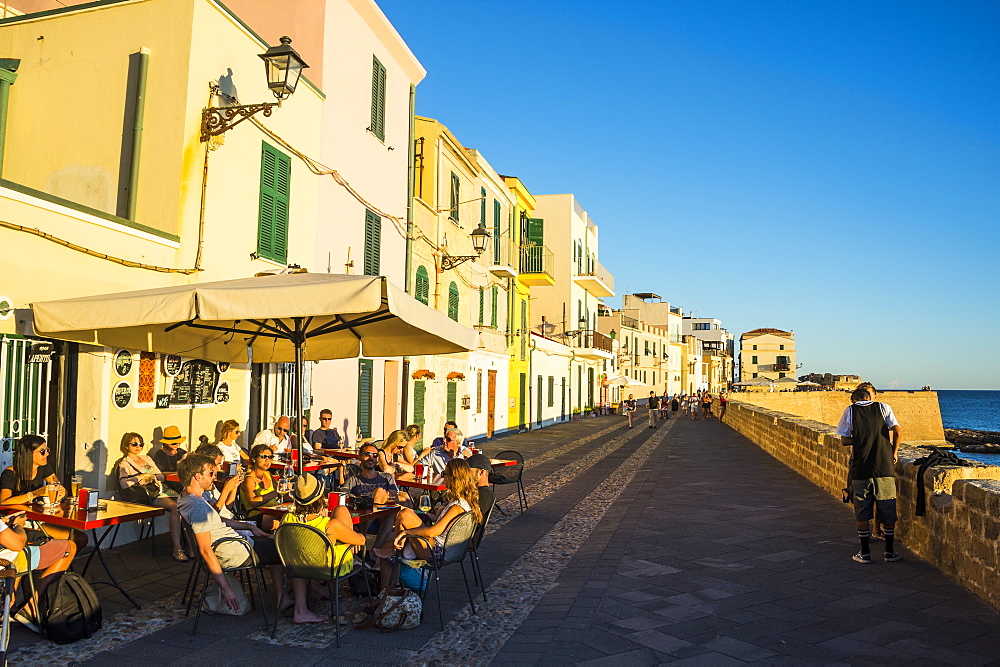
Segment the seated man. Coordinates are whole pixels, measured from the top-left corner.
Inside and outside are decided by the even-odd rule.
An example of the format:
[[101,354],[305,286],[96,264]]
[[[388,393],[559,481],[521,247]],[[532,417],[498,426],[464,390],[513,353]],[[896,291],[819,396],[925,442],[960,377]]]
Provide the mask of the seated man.
[[385,504],[390,497],[397,498],[401,503],[409,500],[408,494],[400,491],[392,474],[383,472],[378,468],[378,448],[370,443],[361,447],[359,454],[360,475],[348,475],[340,488],[355,497],[370,496],[375,504]]
[[458,429],[457,423],[453,421],[446,421],[444,425],[443,431],[443,435],[435,438],[432,442],[431,448],[437,448],[443,446],[444,442],[444,436],[448,430],[453,429]]
[[492,465],[490,459],[482,454],[475,454],[466,459],[473,473],[476,477],[479,497],[479,503],[481,511],[485,520],[496,501],[494,493],[490,485],[489,479],[489,475],[492,470]]
[[223,567],[238,567],[249,562],[246,548],[234,542],[224,542],[214,550],[212,544],[225,537],[241,538],[236,529],[250,532],[253,549],[260,563],[269,565],[276,590],[281,590],[284,584],[284,572],[272,537],[254,525],[222,518],[217,510],[204,497],[204,493],[213,488],[216,475],[215,462],[207,456],[192,454],[183,459],[178,465],[178,476],[186,492],[178,502],[178,509],[182,516],[191,526],[197,543],[190,548],[197,548],[206,566],[220,590],[222,599],[228,607],[236,611],[239,605],[238,600],[223,572]]
[[290,420],[288,416],[280,416],[276,421],[272,429],[266,429],[257,434],[252,445],[267,444],[275,454],[281,454],[288,450],[290,442],[289,436]]
[[464,435],[456,427],[445,431],[444,444],[440,447],[432,448],[421,453],[417,461],[429,466],[435,474],[442,474],[448,462],[454,458],[467,459],[472,455],[472,451],[461,444],[464,440]]
[[336,428],[332,427],[332,411],[328,409],[323,409],[320,413],[320,427],[312,432],[310,439],[311,444],[314,448],[329,449],[334,449],[340,446],[341,442],[341,438]]

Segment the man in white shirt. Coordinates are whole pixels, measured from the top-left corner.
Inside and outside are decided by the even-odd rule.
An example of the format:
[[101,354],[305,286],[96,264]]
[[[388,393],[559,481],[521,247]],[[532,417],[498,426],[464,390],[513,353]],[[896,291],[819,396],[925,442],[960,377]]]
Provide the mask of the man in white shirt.
[[456,429],[448,429],[444,436],[444,442],[442,446],[425,450],[417,460],[431,467],[435,474],[442,474],[448,462],[453,458],[467,459],[472,455],[472,451],[462,445],[464,438],[463,433]]
[[269,446],[275,454],[285,453],[289,446],[289,433],[290,421],[288,416],[280,416],[276,421],[272,429],[265,430],[258,433],[254,440],[253,445],[263,444]]

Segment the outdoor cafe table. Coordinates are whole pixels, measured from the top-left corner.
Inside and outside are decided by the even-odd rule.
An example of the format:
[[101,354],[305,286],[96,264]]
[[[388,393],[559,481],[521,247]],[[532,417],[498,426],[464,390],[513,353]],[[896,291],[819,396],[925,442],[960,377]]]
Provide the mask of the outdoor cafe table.
[[[333,462],[317,462],[315,463],[307,463],[304,467],[304,472],[314,472],[318,470],[335,467],[339,463]],[[283,472],[286,466],[284,462],[272,462],[270,469],[274,471],[275,476]],[[175,472],[165,473],[165,481],[179,482],[179,475]],[[220,474],[217,478],[217,484],[223,484],[228,477]]]
[[[25,511],[28,520],[62,526],[86,532],[91,531],[93,535],[94,547],[83,569],[84,575],[96,553],[110,581],[91,582],[111,586],[117,589],[138,609],[140,605],[130,596],[110,570],[104,558],[102,547],[104,541],[114,528],[114,535],[123,523],[158,517],[165,513],[164,509],[157,507],[111,500],[100,500],[101,505],[106,505],[105,509],[84,510],[70,504],[68,499],[64,499],[60,504],[47,508],[38,503],[27,505],[0,505],[0,512]],[[98,528],[106,528],[102,534],[98,532]]]

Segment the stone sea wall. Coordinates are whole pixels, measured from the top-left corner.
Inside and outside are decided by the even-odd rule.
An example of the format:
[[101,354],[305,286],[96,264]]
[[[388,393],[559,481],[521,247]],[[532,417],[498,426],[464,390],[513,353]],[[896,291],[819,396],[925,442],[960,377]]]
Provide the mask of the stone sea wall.
[[[933,564],[1000,610],[1000,467],[973,462],[966,466],[935,466],[926,471],[923,481],[926,493],[926,514],[915,517],[918,466],[913,461],[926,455],[931,450],[908,444],[907,423],[893,400],[892,405],[902,424],[904,439],[896,469],[898,521],[895,535],[906,548]],[[833,425],[745,402],[741,397],[729,400],[725,422],[774,457],[839,499],[846,480],[850,448],[842,446]],[[849,532],[851,523],[842,527]]]

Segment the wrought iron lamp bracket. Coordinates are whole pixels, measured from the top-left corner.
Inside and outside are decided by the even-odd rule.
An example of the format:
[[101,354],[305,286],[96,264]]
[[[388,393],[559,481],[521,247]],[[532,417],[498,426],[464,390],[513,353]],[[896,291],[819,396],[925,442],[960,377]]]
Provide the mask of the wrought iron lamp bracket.
[[452,256],[444,253],[441,258],[441,266],[442,270],[451,270],[467,261],[478,259],[480,255],[456,256]]
[[241,122],[262,111],[264,116],[269,117],[272,113],[273,108],[279,106],[281,103],[262,103],[260,104],[253,104],[223,107],[210,107],[203,109],[200,140],[207,143],[212,136],[221,135]]

